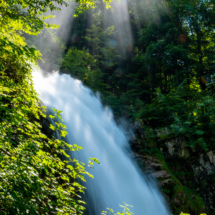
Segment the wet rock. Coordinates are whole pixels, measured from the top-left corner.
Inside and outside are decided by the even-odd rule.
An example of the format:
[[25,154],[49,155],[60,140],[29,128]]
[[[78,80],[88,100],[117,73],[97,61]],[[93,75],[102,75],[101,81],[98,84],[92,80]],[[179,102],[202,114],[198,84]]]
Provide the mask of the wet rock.
[[152,176],[158,179],[163,178],[167,178],[172,176],[166,171],[164,170],[160,170],[162,171],[157,171],[153,173],[152,172]]
[[162,181],[158,181],[158,185],[162,187],[169,185],[170,185],[175,182],[172,180],[172,178],[169,179],[166,179]]

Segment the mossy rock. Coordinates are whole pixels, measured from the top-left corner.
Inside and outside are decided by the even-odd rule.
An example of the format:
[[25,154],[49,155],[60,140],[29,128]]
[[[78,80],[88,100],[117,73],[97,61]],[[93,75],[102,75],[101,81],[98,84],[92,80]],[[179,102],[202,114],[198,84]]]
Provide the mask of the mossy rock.
[[185,186],[177,185],[174,188],[174,192],[171,201],[174,208],[174,214],[180,214],[181,211],[188,212],[193,215],[198,215],[201,213],[205,212],[205,206],[202,200],[195,192],[196,191],[191,190]]
[[[189,213],[193,215],[198,215],[205,212],[205,205],[200,197],[196,192],[194,189],[191,189],[186,186],[186,182],[184,181],[179,180],[179,177],[175,176],[177,175],[182,175],[178,171],[176,175],[170,168],[164,157],[161,153],[156,153],[152,155],[151,156],[155,158],[160,165],[161,170],[166,171],[168,172],[169,176],[167,180],[161,179],[157,179],[160,186],[161,190],[166,198],[166,200],[167,200],[171,210],[172,210],[172,214],[177,215],[181,213],[182,211],[185,212]],[[161,183],[164,181],[168,180],[168,183]]]

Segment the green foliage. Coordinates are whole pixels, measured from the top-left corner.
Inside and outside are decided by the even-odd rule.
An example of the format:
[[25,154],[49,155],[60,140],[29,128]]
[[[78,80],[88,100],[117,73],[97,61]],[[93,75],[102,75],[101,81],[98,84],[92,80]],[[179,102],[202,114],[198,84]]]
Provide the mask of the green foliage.
[[26,33],[31,34],[37,34],[46,25],[49,27],[55,27],[54,25],[46,24],[44,20],[51,17],[52,16],[44,16],[43,14],[48,10],[52,11],[61,9],[57,6],[57,4],[62,5],[66,5],[65,1],[63,0],[50,0],[36,1],[32,3],[30,1],[18,0],[15,1],[11,0],[6,0],[8,1],[3,1],[0,3],[1,9],[1,13],[2,15],[0,21],[1,23],[1,27],[6,27],[7,30],[12,27],[14,31],[15,30],[20,30]]
[[[45,26],[54,28],[58,26],[52,24],[48,24],[43,21],[54,16],[49,15],[43,15],[48,11],[60,10],[62,5],[68,5],[65,0],[43,0],[41,1],[37,0],[33,2],[29,0],[9,0],[0,2],[1,10],[1,16],[0,20],[1,24],[1,27],[12,27],[16,30],[20,30],[28,34],[36,34],[43,29],[44,25]],[[76,17],[79,11],[80,12],[87,9],[94,8],[95,2],[94,0],[86,0],[82,1],[78,0],[75,2],[79,3],[79,7],[76,13]],[[105,1],[109,9],[109,0],[105,0]]]
[[199,93],[197,90],[192,90],[187,91],[187,86],[182,84],[176,91],[172,91],[166,95],[162,94],[158,88],[155,94],[156,96],[151,104],[147,105],[140,111],[139,116],[149,122],[152,127],[157,128],[164,126],[164,127],[168,128],[169,132],[168,137],[171,138],[182,137],[185,141],[187,146],[192,147],[200,147],[205,150],[210,149],[214,149],[214,119],[215,105],[214,101],[213,96],[204,91]]
[[116,215],[131,215],[134,213],[130,212],[129,207],[133,207],[130,205],[125,204],[124,206],[122,205],[119,206],[123,208],[123,211],[122,212],[118,212],[115,214],[113,213],[115,212],[111,209],[107,208],[108,210],[109,211],[104,211],[100,214],[102,215],[109,214]]
[[75,47],[74,49],[70,49],[66,54],[62,61],[61,66],[62,72],[68,73],[75,77],[77,77],[83,81],[85,81],[84,80],[89,72],[90,71],[93,64],[93,58],[89,53],[87,50],[77,50]]
[[94,11],[97,12],[92,15],[93,22],[89,29],[86,29],[86,34],[84,38],[85,38],[89,45],[88,47],[89,47],[93,56],[95,60],[95,62],[99,62],[98,63],[108,67],[112,67],[116,65],[117,64],[116,59],[120,57],[118,50],[113,46],[111,45],[111,41],[116,33],[114,25],[110,26],[105,29],[102,28],[101,23],[101,11]]
[[[65,0],[37,0],[32,2],[31,0],[10,0],[4,1],[4,0],[0,2],[1,13],[0,20],[0,33],[1,31],[0,40],[0,52],[2,56],[5,53],[11,52],[15,54],[20,57],[23,55],[26,57],[27,56],[29,61],[33,61],[37,60],[40,55],[34,48],[28,47],[21,36],[21,32],[30,35],[37,35],[42,32],[43,28],[56,28],[59,26],[52,24],[48,24],[44,21],[48,18],[54,17],[53,15],[49,15],[48,11],[60,10],[62,5],[68,6]],[[76,11],[76,16],[81,12],[87,9],[94,8],[95,2],[94,0],[85,0],[81,1],[77,0],[78,5],[79,5]],[[110,0],[104,0],[104,1],[109,9]],[[61,41],[57,41],[62,49],[63,49]],[[58,61],[57,63],[59,64],[59,55],[56,60]],[[58,38],[51,37],[56,41]]]
[[101,84],[103,75],[98,67],[95,63],[93,57],[89,54],[88,50],[82,49],[84,50],[78,50],[74,48],[68,51],[63,59],[62,63],[61,64],[61,71],[67,73],[71,74],[71,76],[78,78],[84,82],[85,84],[94,89],[99,91],[102,90],[103,85]]
[[[69,50],[64,57],[61,66],[61,72],[65,72],[70,74],[75,77],[83,81],[84,84],[88,86],[94,91],[99,91],[101,95],[103,103],[110,106],[120,114],[123,112],[121,105],[122,104],[119,100],[119,93],[120,89],[118,85],[118,77],[113,68],[117,67],[120,56],[115,39],[117,32],[114,26],[108,24],[104,28],[102,21],[103,14],[101,9],[102,5],[99,1],[97,7],[92,11],[87,12],[82,18],[75,19],[74,26],[72,30],[74,41],[69,42],[68,47]],[[92,19],[91,25],[83,32],[83,26],[87,27],[87,20],[89,20]],[[91,17],[86,20],[86,16]],[[74,42],[76,38],[78,42]],[[108,13],[112,13],[109,10]]]

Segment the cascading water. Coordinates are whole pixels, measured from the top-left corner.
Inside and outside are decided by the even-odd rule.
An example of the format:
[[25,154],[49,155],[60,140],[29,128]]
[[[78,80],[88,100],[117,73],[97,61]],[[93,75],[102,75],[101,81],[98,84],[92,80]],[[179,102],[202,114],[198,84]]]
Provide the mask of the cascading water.
[[53,107],[64,112],[63,118],[68,129],[68,140],[71,144],[75,143],[85,148],[73,155],[81,161],[87,163],[88,157],[94,157],[99,159],[101,165],[95,165],[94,169],[88,171],[94,175],[94,179],[87,178],[87,188],[91,201],[87,201],[90,206],[88,214],[93,215],[98,215],[108,207],[118,211],[121,209],[117,205],[126,203],[132,205],[131,211],[136,215],[168,215],[169,213],[165,203],[158,189],[151,182],[147,182],[127,153],[129,146],[123,130],[115,124],[111,110],[103,107],[99,99],[94,95],[90,89],[84,86],[81,81],[72,78],[68,75],[53,74],[48,77],[43,77],[42,73],[34,72],[33,77],[35,88],[44,104],[48,107]]

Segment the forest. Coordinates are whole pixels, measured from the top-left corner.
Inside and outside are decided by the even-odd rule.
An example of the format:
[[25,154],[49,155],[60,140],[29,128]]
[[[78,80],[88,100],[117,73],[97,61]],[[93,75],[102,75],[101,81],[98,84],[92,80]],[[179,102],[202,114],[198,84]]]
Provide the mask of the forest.
[[[215,0],[128,0],[112,1],[77,0],[71,3],[63,0],[1,0],[0,5],[0,153],[0,214],[85,214],[85,202],[82,197],[85,190],[83,183],[88,177],[93,177],[86,169],[86,165],[91,166],[100,161],[91,157],[87,165],[69,156],[71,151],[78,151],[83,148],[75,144],[71,145],[66,140],[67,131],[61,115],[62,111],[54,108],[51,112],[42,104],[33,84],[32,71],[39,66],[47,75],[58,71],[80,80],[98,96],[104,106],[111,107],[116,123],[120,124],[120,119],[126,119],[133,131],[135,138],[128,141],[140,169],[147,175],[156,179],[159,188],[166,201],[171,214],[188,213],[192,215],[206,214],[211,215],[215,214],[215,103],[214,99],[215,93],[215,30]],[[131,214],[129,205],[125,205],[118,214]],[[102,214],[115,213],[110,209]],[[55,120],[55,125],[45,126]],[[57,137],[57,131],[62,138]]]

